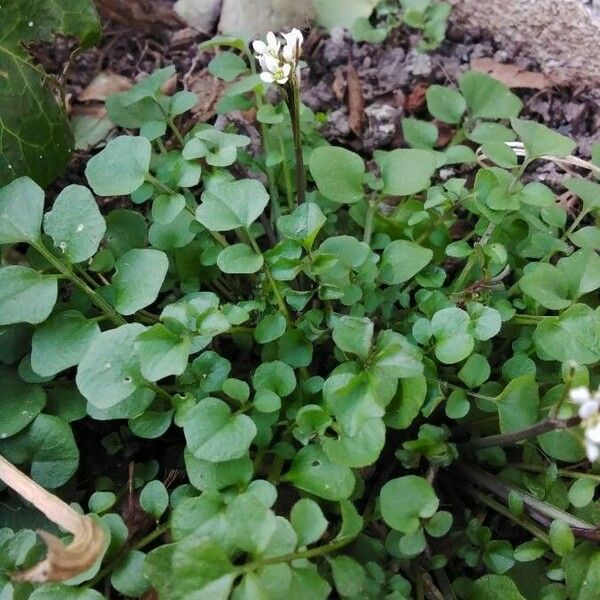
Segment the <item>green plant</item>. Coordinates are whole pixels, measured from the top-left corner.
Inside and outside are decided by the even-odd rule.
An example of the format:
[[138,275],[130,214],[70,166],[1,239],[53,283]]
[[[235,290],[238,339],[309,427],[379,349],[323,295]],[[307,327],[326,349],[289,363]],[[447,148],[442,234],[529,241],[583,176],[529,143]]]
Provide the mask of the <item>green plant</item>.
[[19,175],[28,175],[44,187],[64,171],[71,154],[74,142],[69,123],[62,105],[64,101],[57,102],[53,96],[62,94],[60,84],[33,62],[25,46],[34,42],[51,40],[54,33],[78,37],[82,47],[87,48],[97,43],[101,34],[101,25],[92,0],[8,0],[2,3],[2,31],[0,35],[0,184],[4,185]]
[[[40,599],[102,597],[96,588],[141,598],[152,586],[161,598],[328,598],[592,599],[596,593],[598,506],[593,494],[600,477],[582,461],[594,442],[599,402],[582,388],[597,387],[600,356],[598,183],[574,175],[565,185],[581,199],[583,210],[573,219],[548,186],[522,180],[535,160],[574,161],[596,176],[599,166],[570,157],[574,143],[539,124],[519,119],[520,103],[508,90],[483,75],[465,73],[459,91],[434,87],[427,96],[431,114],[456,127],[455,144],[445,152],[434,151],[435,124],[404,123],[412,148],[377,153],[374,165],[347,149],[326,145],[313,115],[292,97],[296,69],[278,77],[281,102],[265,103],[266,89],[245,40],[218,37],[209,46],[228,46],[211,62],[211,71],[232,82],[218,109],[223,113],[253,106],[262,129],[262,151],[232,126],[179,129],[178,116],[193,104],[185,91],[168,98],[159,90],[172,70],[161,70],[107,103],[112,120],[142,134],[118,136],[87,163],[87,187],[67,186],[44,215],[44,192],[29,178],[18,178],[0,190],[0,363],[0,454],[30,470],[34,479],[94,513],[110,541],[101,562],[68,585],[10,581],[10,574],[38,561],[42,549],[31,529],[39,523],[31,509],[17,509],[13,497],[0,506],[0,583],[6,596]],[[439,181],[437,169],[452,162],[473,167],[469,178]],[[100,214],[95,196],[118,196],[131,204]],[[273,63],[261,62],[272,74],[297,59],[276,46]],[[476,154],[466,139],[481,143],[492,166],[475,166]],[[293,149],[300,143],[308,171]]]
[[437,0],[315,0],[315,4],[319,23],[328,28],[344,26],[349,29],[354,40],[375,43],[383,42],[393,30],[403,24],[421,31],[423,36],[419,46],[420,50],[429,50],[437,48],[444,41],[451,7],[449,3]]

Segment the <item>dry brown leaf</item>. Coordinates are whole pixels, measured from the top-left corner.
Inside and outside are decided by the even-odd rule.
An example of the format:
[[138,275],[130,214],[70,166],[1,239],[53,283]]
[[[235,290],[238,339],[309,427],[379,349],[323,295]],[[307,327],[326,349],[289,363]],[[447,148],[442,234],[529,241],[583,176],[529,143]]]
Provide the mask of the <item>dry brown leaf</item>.
[[57,537],[45,531],[37,532],[47,545],[47,554],[46,558],[27,570],[12,574],[12,579],[16,581],[25,581],[37,583],[66,581],[88,570],[99,558],[106,547],[106,538],[100,525],[89,516],[82,516],[59,498],[43,488],[0,455],[0,480],[37,508],[50,520],[73,535],[72,541],[67,546]]
[[343,101],[346,92],[347,84],[346,79],[344,76],[343,69],[337,69],[334,76],[334,80],[332,84],[332,90],[334,94],[338,101]]
[[209,73],[205,68],[197,74],[189,78],[188,90],[194,93],[198,96],[198,102],[194,108],[192,108],[192,112],[198,122],[205,122],[211,119],[216,113],[216,105],[222,96],[225,89],[226,84]]
[[346,73],[348,92],[349,127],[358,137],[362,136],[364,120],[364,98],[362,88],[362,83],[356,70],[350,61],[349,61]]
[[161,32],[165,29],[178,29],[186,25],[174,12],[172,3],[167,0],[94,0],[101,15],[106,19],[110,19],[122,23],[128,27],[148,32],[152,31]]
[[109,71],[103,71],[97,75],[87,87],[79,94],[78,99],[80,102],[93,101],[105,101],[107,97],[113,94],[129,90],[133,85],[130,79]]
[[524,70],[516,65],[500,63],[491,58],[477,58],[472,60],[470,65],[472,70],[488,74],[510,88],[517,88],[542,90],[553,85],[552,81],[548,77],[542,73]]
[[410,93],[405,99],[405,108],[408,113],[416,113],[424,107],[426,100],[426,94],[429,84],[425,82],[418,82]]

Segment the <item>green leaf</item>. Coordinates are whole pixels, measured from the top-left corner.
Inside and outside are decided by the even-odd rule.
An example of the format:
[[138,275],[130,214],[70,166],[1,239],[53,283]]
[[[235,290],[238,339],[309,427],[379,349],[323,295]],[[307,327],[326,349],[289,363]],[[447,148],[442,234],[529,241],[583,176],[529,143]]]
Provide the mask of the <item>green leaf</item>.
[[474,341],[472,335],[468,332],[471,322],[469,315],[464,311],[456,307],[449,307],[438,311],[434,315],[431,321],[431,332],[436,340],[435,353],[437,358],[444,364],[455,364],[467,358],[471,353],[474,347]]
[[326,500],[335,501],[347,499],[351,495],[355,485],[354,476],[350,468],[333,463],[317,446],[309,445],[301,449],[294,457],[290,470],[284,475],[283,479],[290,482],[297,488]]
[[375,375],[384,379],[390,378],[395,379],[411,378],[421,375],[423,368],[421,353],[419,349],[408,341],[405,337],[398,333],[390,330],[381,331],[378,336],[370,369]]
[[566,280],[573,298],[577,299],[590,292],[594,291],[600,287],[600,257],[594,250],[578,250],[571,255],[560,260],[557,264],[558,268],[563,274]]
[[468,71],[459,78],[459,87],[467,103],[470,115],[477,119],[499,119],[517,117],[523,106],[522,101],[504,85],[487,74],[473,71]]
[[380,268],[379,279],[389,285],[395,285],[407,282],[430,263],[433,257],[433,251],[423,247],[413,242],[405,240],[396,240],[387,245],[383,253]]
[[572,486],[570,487],[568,495],[569,500],[574,507],[578,508],[582,508],[588,505],[593,501],[597,484],[597,482],[590,478],[583,478],[579,479],[576,479]]
[[205,398],[187,413],[184,422],[184,431],[188,447],[195,457],[210,462],[221,462],[241,458],[246,454],[257,432],[254,422],[245,414],[232,415],[229,407],[221,400],[214,398]]
[[162,251],[150,249],[134,249],[127,252],[117,260],[111,287],[114,293],[114,305],[117,311],[124,315],[131,315],[153,303],[157,298],[168,269],[168,258]]
[[225,522],[228,528],[228,533],[236,547],[255,556],[263,553],[266,549],[277,528],[277,519],[274,513],[268,508],[254,495],[246,493],[236,498],[229,504],[225,513]]
[[533,340],[539,356],[545,358],[550,358],[564,363],[571,360],[583,365],[592,364],[600,360],[600,349],[597,344],[600,334],[600,311],[594,311],[590,306],[582,304],[573,304],[558,317],[547,317],[538,324],[533,334]]
[[374,324],[370,319],[363,317],[342,316],[334,322],[332,334],[333,339],[338,348],[344,352],[358,355],[362,360],[366,360],[372,346],[374,331]]
[[428,534],[433,537],[440,538],[446,535],[450,529],[453,521],[453,514],[447,511],[437,511],[426,524],[425,528]]
[[72,587],[61,584],[46,584],[41,587],[36,588],[29,597],[32,600],[105,600],[104,596],[95,590],[91,589]]
[[104,331],[93,340],[79,364],[76,377],[77,386],[82,395],[87,399],[89,403],[99,409],[107,409],[114,406],[131,395],[146,383],[140,372],[139,364],[134,345],[136,339],[146,329],[143,325],[136,323],[124,325],[112,330]]
[[146,512],[151,515],[157,520],[161,517],[168,508],[169,500],[169,494],[164,484],[158,480],[153,480],[144,486],[140,494],[139,500],[141,508]]
[[18,377],[16,372],[3,365],[0,365],[0,440],[14,435],[26,427],[42,410],[46,403],[46,395],[43,388],[39,385],[25,383]]
[[567,156],[573,153],[576,147],[576,143],[567,137],[554,131],[546,126],[536,122],[513,118],[511,122],[512,127],[524,144],[527,154],[527,159],[533,159],[541,157],[545,155],[562,156]]
[[269,390],[281,397],[287,397],[293,392],[297,384],[295,375],[293,370],[289,365],[279,361],[262,363],[256,370],[252,378],[252,383],[256,390]]
[[112,573],[110,579],[111,584],[119,593],[129,597],[140,597],[149,589],[150,585],[148,581],[144,578],[142,571],[146,555],[142,552],[138,550],[130,550],[116,567]]
[[487,380],[491,373],[491,368],[487,359],[482,354],[472,354],[467,360],[458,373],[459,378],[470,388],[475,388],[479,386]]
[[26,323],[37,324],[42,322],[48,318],[57,300],[58,288],[57,281],[55,277],[42,274],[28,267],[12,265],[0,268],[0,325],[9,325],[15,323]]
[[481,341],[485,341],[497,335],[500,331],[502,324],[501,314],[493,308],[487,307],[480,303],[472,302],[467,305],[467,311],[471,319],[469,331],[474,338]]
[[28,427],[12,437],[5,440],[0,440],[0,454],[15,464],[31,463],[31,477],[44,487],[53,489],[61,486],[67,482],[76,471],[79,460],[79,452],[71,430],[70,426],[58,417],[40,414]]
[[210,231],[227,231],[239,228],[249,227],[263,212],[269,201],[269,196],[263,185],[257,180],[244,179],[232,182],[224,182],[216,184],[202,194],[202,204],[196,209],[196,219]]
[[152,215],[155,222],[160,225],[167,225],[173,222],[184,209],[186,204],[185,197],[181,194],[162,194],[156,197],[152,204]]
[[537,421],[539,408],[539,401],[538,386],[533,375],[529,374],[525,374],[511,381],[499,396],[495,398],[499,414],[500,430],[503,433],[520,430],[533,424]]
[[439,505],[439,501],[431,485],[426,479],[413,475],[407,475],[387,482],[382,488],[380,492],[381,513],[386,524],[397,531],[406,534],[414,533],[421,527],[421,519],[427,519],[433,516]]
[[328,559],[332,569],[333,580],[337,590],[342,597],[360,597],[366,582],[366,573],[364,568],[356,561],[348,556],[343,555]]
[[461,121],[467,106],[465,99],[457,90],[439,85],[432,85],[427,89],[426,96],[428,109],[432,116],[445,123],[452,124],[457,124]]
[[384,193],[395,196],[408,196],[422,191],[430,187],[432,177],[436,169],[435,155],[431,151],[412,149],[397,149],[388,153],[384,158],[381,165],[384,184]]
[[438,138],[438,130],[435,124],[429,122],[411,118],[403,118],[402,123],[403,134],[407,143],[413,148],[429,150],[433,148]]
[[97,251],[106,230],[106,225],[93,196],[87,188],[77,185],[69,185],[56,198],[51,211],[44,216],[44,230],[52,238],[55,245],[71,263],[79,263],[91,258]]
[[575,537],[569,525],[564,521],[559,519],[553,521],[549,530],[550,543],[553,551],[559,556],[564,556],[573,550],[575,543]]
[[223,462],[215,463],[196,458],[187,448],[184,452],[184,457],[187,475],[192,485],[199,490],[203,491],[214,490],[219,490],[232,486],[245,486],[251,481],[253,474],[253,467],[252,462],[247,454],[241,458]]
[[600,585],[600,552],[597,547],[597,545],[590,542],[583,542],[564,557],[564,570],[567,592],[569,600],[595,600],[597,596],[597,591]]
[[340,11],[340,5],[329,0],[315,0],[314,4],[317,12],[319,24],[327,28],[341,27],[350,28],[357,19],[369,17],[379,0],[345,0],[343,7],[343,11]]
[[88,161],[85,172],[86,177],[90,186],[98,196],[124,196],[132,193],[140,187],[144,182],[149,170],[152,149],[150,142],[147,138],[126,135],[115,138],[109,142],[103,150]]
[[211,74],[227,82],[232,82],[241,74],[247,70],[247,64],[240,56],[230,51],[226,51],[218,54],[211,60],[208,66],[208,69]]
[[516,585],[510,577],[505,575],[485,575],[474,582],[470,589],[469,600],[527,600],[521,594]]
[[181,375],[187,366],[190,349],[190,338],[179,336],[173,333],[159,322],[140,334],[135,341],[135,348],[138,356],[142,375],[149,381],[157,381],[171,375]]
[[322,447],[328,457],[335,463],[352,468],[362,468],[374,464],[379,457],[385,444],[386,430],[384,422],[378,418],[364,420],[357,430],[351,435],[341,431],[337,439],[329,437],[322,437]]
[[55,33],[77,37],[83,47],[89,47],[100,41],[101,25],[93,3],[89,0],[14,0],[2,5],[2,32],[0,39],[0,111],[2,118],[0,125],[0,185],[9,181],[17,175],[29,175],[44,187],[55,179],[66,168],[73,146],[73,138],[65,112],[54,98],[54,90],[43,70],[31,59],[27,48],[32,43],[42,41],[53,42]]
[[298,546],[307,546],[316,542],[322,537],[327,529],[328,522],[323,513],[319,505],[313,500],[306,498],[302,498],[296,502],[292,508],[290,516],[290,521],[298,537]]
[[569,306],[573,303],[568,297],[569,289],[567,281],[558,269],[552,265],[545,263],[536,263],[520,278],[519,285],[522,291],[544,307],[553,310],[560,310]]
[[104,492],[98,491],[93,493],[90,497],[88,504],[90,511],[99,514],[106,512],[117,503],[117,496],[112,492]]
[[277,226],[283,237],[299,242],[306,250],[310,250],[320,230],[326,221],[326,218],[317,204],[310,202],[305,202],[296,208],[292,214],[283,216],[278,219]]
[[228,246],[221,251],[217,259],[217,265],[222,272],[229,274],[249,274],[258,272],[264,266],[264,259],[262,254],[256,254],[254,250],[248,245],[244,243],[240,243],[234,245]]
[[100,328],[96,322],[87,320],[79,311],[69,310],[54,315],[35,330],[32,340],[31,365],[33,370],[40,376],[53,376],[79,363],[91,343],[100,333]]
[[33,180],[27,177],[21,177],[0,189],[0,244],[12,244],[22,242],[32,243],[40,239],[41,227],[44,204],[44,191]]
[[266,344],[279,338],[284,334],[287,326],[287,322],[285,316],[278,312],[273,314],[265,316],[257,325],[254,331],[254,340],[261,344]]
[[339,203],[351,204],[360,200],[364,197],[363,184],[365,173],[365,167],[364,162],[360,156],[343,148],[328,146],[323,146],[314,150],[310,158],[309,166],[311,174],[320,192],[329,200]]
[[234,568],[226,554],[217,541],[207,538],[190,536],[176,545],[173,555],[172,566],[173,588],[172,600],[189,600],[193,598],[209,598],[213,600],[228,600],[234,578]]

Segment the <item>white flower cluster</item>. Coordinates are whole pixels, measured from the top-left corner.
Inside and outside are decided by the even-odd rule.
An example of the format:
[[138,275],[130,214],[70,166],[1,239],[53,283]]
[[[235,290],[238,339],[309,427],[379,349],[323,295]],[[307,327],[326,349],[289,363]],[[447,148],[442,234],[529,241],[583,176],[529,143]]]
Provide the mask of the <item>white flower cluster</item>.
[[269,32],[266,37],[266,42],[259,40],[254,41],[252,45],[262,70],[261,79],[267,83],[275,82],[282,85],[288,82],[293,73],[299,80],[299,63],[304,39],[300,30],[294,28],[288,33],[282,33],[283,43],[273,32]]
[[570,390],[569,395],[571,402],[578,405],[578,414],[581,419],[584,432],[585,448],[588,459],[592,462],[596,461],[600,456],[600,389],[593,393],[585,387],[578,387]]

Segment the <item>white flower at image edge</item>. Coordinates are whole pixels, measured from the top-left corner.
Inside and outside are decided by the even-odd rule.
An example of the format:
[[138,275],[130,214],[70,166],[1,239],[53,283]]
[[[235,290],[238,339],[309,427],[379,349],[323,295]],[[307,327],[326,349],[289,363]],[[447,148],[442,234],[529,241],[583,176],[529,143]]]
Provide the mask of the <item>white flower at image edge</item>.
[[273,32],[269,32],[266,37],[266,41],[258,40],[254,41],[252,45],[254,52],[262,70],[260,76],[263,81],[267,83],[276,83],[283,85],[289,81],[290,76],[294,73],[298,76],[300,55],[303,42],[303,36],[299,29],[294,29],[288,33],[283,33],[282,37],[286,44],[282,47],[282,43]]
[[569,391],[569,398],[573,404],[578,405],[578,415],[582,420],[582,425],[584,430],[585,448],[587,457],[590,462],[596,461],[600,456],[600,390],[592,394],[589,389],[583,387],[577,387]]

